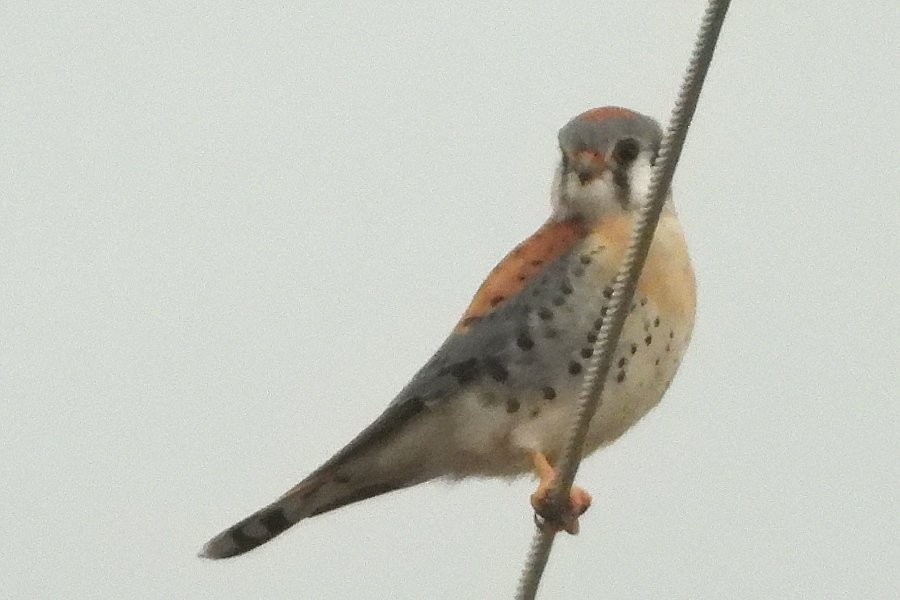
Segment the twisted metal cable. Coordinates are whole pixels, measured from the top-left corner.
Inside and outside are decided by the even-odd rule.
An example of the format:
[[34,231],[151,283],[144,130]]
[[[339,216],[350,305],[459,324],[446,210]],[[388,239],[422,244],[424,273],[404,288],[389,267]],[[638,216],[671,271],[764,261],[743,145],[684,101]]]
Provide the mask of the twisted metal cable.
[[[710,0],[703,17],[689,64],[653,169],[646,202],[638,213],[627,250],[613,287],[613,292],[594,347],[594,352],[586,370],[573,422],[564,454],[558,466],[557,477],[550,495],[551,506],[565,506],[580,463],[585,439],[591,421],[602,400],[602,395],[618,340],[658,223],[712,57],[730,0]],[[557,533],[546,526],[536,531],[519,583],[516,600],[534,600]]]

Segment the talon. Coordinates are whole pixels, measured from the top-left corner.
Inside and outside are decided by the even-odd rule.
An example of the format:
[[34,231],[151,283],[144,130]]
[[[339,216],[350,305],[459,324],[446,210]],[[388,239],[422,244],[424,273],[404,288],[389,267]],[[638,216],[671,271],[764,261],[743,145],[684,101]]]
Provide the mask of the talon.
[[578,518],[589,508],[592,500],[590,495],[582,488],[575,486],[571,488],[568,500],[565,507],[559,507],[552,500],[550,495],[556,476],[556,472],[542,453],[534,452],[531,456],[534,467],[540,481],[537,490],[531,497],[531,503],[535,511],[535,522],[537,527],[542,530],[550,528],[556,531],[564,531],[575,536],[579,531]]

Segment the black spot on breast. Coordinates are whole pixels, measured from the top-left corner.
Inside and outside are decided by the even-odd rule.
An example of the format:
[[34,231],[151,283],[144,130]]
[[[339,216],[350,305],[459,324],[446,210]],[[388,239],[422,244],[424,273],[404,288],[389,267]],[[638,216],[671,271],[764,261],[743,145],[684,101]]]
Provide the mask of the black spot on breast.
[[596,342],[598,338],[597,334],[592,331],[593,332],[589,332],[586,336],[587,341],[592,344]]
[[659,317],[657,317],[654,319],[653,326],[655,327],[659,327],[660,323],[660,321]]
[[637,350],[637,345],[635,344],[631,344],[630,351],[630,352],[632,355],[636,354]]
[[574,291],[573,288],[570,283],[566,280],[561,285],[560,289],[562,293],[567,295],[572,293]]
[[609,286],[605,287],[602,293],[603,297],[607,299],[611,298],[611,297],[613,293],[613,288]]
[[580,261],[583,265],[587,265],[591,263],[592,259],[589,255],[584,255],[580,256]]
[[543,320],[549,320],[553,318],[553,312],[549,308],[545,307],[541,307],[538,312],[538,316]]
[[482,362],[485,370],[490,377],[499,382],[502,382],[507,380],[509,376],[509,372],[505,366],[497,357],[491,356],[484,358]]
[[478,360],[474,358],[469,359],[456,363],[448,367],[446,371],[458,381],[462,385],[472,382],[480,376],[480,370]]
[[641,306],[645,306],[646,305],[648,301],[646,297],[642,297],[640,300],[640,304]]
[[581,352],[580,353],[582,357],[586,359],[591,357],[593,354],[593,348],[585,347],[587,348],[582,348]]
[[582,366],[579,362],[575,361],[571,361],[568,366],[568,371],[570,375],[575,375],[579,374],[582,370]]
[[520,332],[516,339],[516,343],[519,348],[526,351],[531,350],[534,346],[534,342],[528,334],[527,332]]
[[535,407],[531,410],[530,414],[531,418],[535,418],[540,415],[540,409],[539,407]]
[[617,364],[619,368],[623,368],[627,362],[627,360],[625,357],[621,357],[618,362]]
[[547,400],[551,400],[555,399],[557,394],[554,388],[549,386],[545,386],[542,391],[543,398]]
[[657,366],[660,364],[660,359],[658,358],[656,359],[654,364]]
[[601,318],[596,318],[593,324],[593,328],[598,331],[602,328],[603,319]]
[[617,382],[621,383],[625,380],[626,376],[625,372],[623,371],[619,371],[616,378]]
[[582,266],[576,266],[572,271],[573,275],[576,277],[580,277],[584,275],[585,271],[584,267]]
[[517,412],[520,408],[521,404],[520,401],[515,398],[509,398],[506,402],[506,411],[511,414]]
[[669,333],[669,339],[673,339],[674,337],[674,331],[670,330]]
[[647,335],[644,339],[645,344],[649,346],[652,342],[652,337],[651,335]]

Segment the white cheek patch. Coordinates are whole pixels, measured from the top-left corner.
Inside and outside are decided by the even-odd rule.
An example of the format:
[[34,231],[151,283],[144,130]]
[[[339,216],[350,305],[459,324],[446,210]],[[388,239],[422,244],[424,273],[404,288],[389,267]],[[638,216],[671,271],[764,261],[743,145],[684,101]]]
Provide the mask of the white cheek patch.
[[643,206],[646,202],[650,184],[652,168],[650,162],[652,154],[648,152],[641,152],[630,169],[630,199],[632,203],[638,206]]
[[[577,215],[589,218],[594,218],[622,210],[623,205],[619,190],[614,183],[612,170],[607,170],[586,185],[582,185],[576,173],[563,174],[560,166],[555,172],[551,194],[554,216],[558,219],[565,219]],[[627,207],[634,209],[643,206],[646,202],[651,179],[652,167],[650,163],[652,156],[652,152],[641,152],[627,171],[629,191]]]

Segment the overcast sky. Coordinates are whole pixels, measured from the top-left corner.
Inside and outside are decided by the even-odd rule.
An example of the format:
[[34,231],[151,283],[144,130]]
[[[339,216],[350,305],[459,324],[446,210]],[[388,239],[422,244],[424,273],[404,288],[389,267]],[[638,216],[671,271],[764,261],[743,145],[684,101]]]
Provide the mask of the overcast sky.
[[[285,491],[372,420],[443,340],[490,267],[546,218],[558,127],[586,108],[615,103],[667,119],[703,8],[701,1],[647,0],[447,7],[246,5],[233,3],[0,3],[0,578],[3,598],[202,598],[511,598],[532,534],[530,479],[431,484],[368,501],[309,521],[247,556],[213,564],[194,555],[206,538]],[[695,339],[663,404],[616,444],[584,461],[578,480],[596,499],[578,537],[559,538],[542,586],[541,599],[889,598],[900,588],[900,308],[899,12],[895,2],[789,2],[734,2],[675,181],[676,201],[698,274],[699,302]]]

